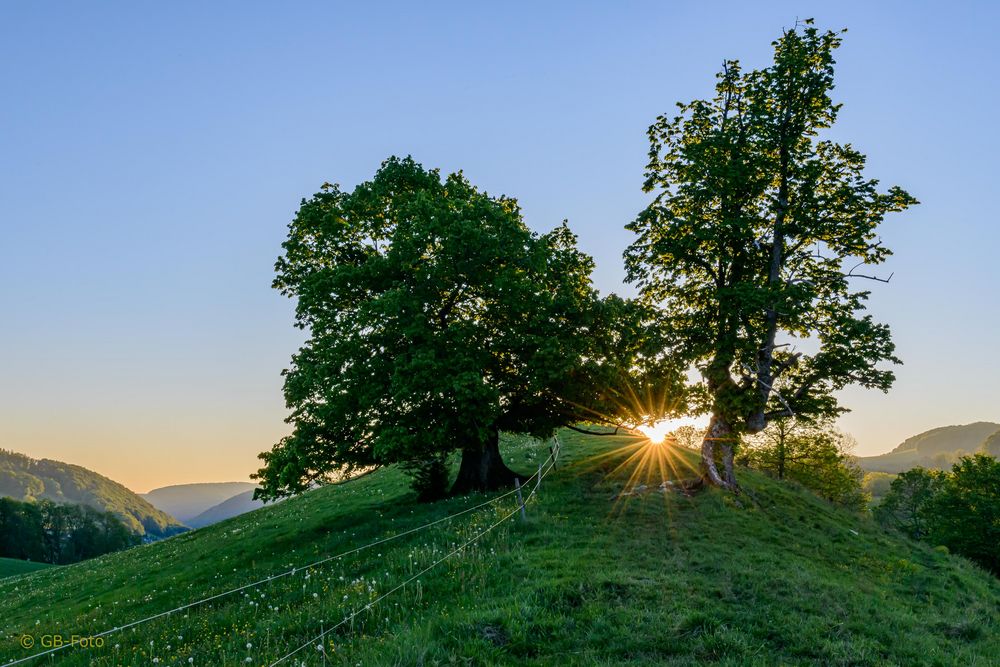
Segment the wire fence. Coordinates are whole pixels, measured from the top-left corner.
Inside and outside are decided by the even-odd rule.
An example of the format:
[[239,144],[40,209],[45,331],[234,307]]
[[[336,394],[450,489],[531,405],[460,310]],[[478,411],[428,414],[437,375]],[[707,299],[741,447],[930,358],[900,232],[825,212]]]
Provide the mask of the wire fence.
[[434,568],[462,551],[496,528],[510,519],[519,512],[523,512],[525,504],[536,494],[542,479],[548,472],[554,468],[558,453],[558,443],[546,462],[548,467],[544,469],[540,468],[535,485],[532,489],[527,499],[519,500],[518,506],[498,520],[434,562],[394,587],[363,606],[355,609],[336,624],[329,628],[321,630],[319,634],[269,664],[269,667],[275,667],[309,647],[316,645],[317,649],[325,653],[323,641],[325,637],[344,625],[352,621],[360,614],[367,611],[380,602],[394,593],[401,590]]
[[[311,569],[414,534],[494,504],[519,492],[520,488],[515,488],[491,499],[441,518],[378,540],[283,571],[258,580],[183,604],[177,607],[151,615],[129,623],[86,636],[91,639],[103,638],[159,619],[293,575],[300,571]],[[526,479],[526,484],[535,479],[535,485],[528,498],[535,494],[544,475],[554,467],[559,449],[558,439],[553,437],[554,447],[550,447],[549,456],[539,467],[539,471]],[[68,642],[28,656],[3,663],[4,667],[27,663],[36,659],[51,655],[75,645]],[[442,559],[429,566],[427,571],[464,548],[523,508],[526,501],[520,499],[519,506],[514,511]],[[420,576],[421,572],[359,610],[337,625],[324,632],[324,636],[386,596],[400,589],[407,583]],[[308,643],[280,660],[284,660],[310,644]]]

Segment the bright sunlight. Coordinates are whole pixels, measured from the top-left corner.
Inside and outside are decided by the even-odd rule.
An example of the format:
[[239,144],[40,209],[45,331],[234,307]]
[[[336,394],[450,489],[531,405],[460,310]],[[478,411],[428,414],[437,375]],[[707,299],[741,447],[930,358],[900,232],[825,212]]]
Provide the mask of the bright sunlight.
[[696,428],[705,428],[708,424],[708,416],[700,416],[698,417],[683,417],[658,421],[651,424],[644,424],[637,427],[651,442],[658,444],[663,443],[668,435],[679,428],[686,426],[692,426]]

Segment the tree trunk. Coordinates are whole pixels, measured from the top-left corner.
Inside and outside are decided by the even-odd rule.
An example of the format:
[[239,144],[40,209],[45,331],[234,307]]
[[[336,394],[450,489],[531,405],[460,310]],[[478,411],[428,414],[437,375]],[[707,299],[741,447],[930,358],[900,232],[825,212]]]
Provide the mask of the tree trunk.
[[499,452],[499,429],[492,427],[486,440],[463,449],[459,472],[451,490],[451,495],[459,495],[477,491],[489,491],[512,486],[515,479],[525,480],[506,466]]
[[[725,419],[717,415],[713,415],[703,441],[701,452],[705,480],[714,485],[735,492],[739,490],[734,474],[733,461],[732,431]],[[718,445],[723,456],[724,474],[720,475],[715,459],[716,445]]]
[[778,425],[777,467],[778,479],[783,480],[785,475],[786,455],[785,423],[782,419]]
[[726,483],[728,489],[738,494],[739,492],[739,486],[736,480],[734,468],[734,446],[731,440],[718,445],[722,453],[723,465],[723,478]]
[[703,473],[704,478],[710,483],[719,487],[725,487],[725,483],[718,471],[715,461],[715,446],[717,439],[716,435],[720,428],[720,424],[725,423],[713,414],[709,426],[703,439],[701,450]]

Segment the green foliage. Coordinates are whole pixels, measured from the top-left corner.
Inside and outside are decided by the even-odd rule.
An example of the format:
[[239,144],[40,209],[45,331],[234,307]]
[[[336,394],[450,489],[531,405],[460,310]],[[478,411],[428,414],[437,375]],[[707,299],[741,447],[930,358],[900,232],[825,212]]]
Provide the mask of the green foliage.
[[0,556],[58,564],[72,563],[136,545],[141,538],[129,531],[113,513],[99,511],[85,505],[61,504],[44,499],[35,503],[24,503],[0,497]]
[[445,497],[449,478],[449,472],[446,455],[433,455],[424,459],[410,460],[403,463],[402,468],[412,477],[412,487],[417,493],[417,501],[426,502],[439,500]]
[[933,542],[947,546],[951,552],[965,555],[1000,576],[1000,460],[982,453],[973,456],[961,458],[953,467],[949,474],[944,475],[930,506],[930,537]]
[[[887,214],[905,209],[917,201],[898,186],[882,191],[877,180],[864,176],[865,156],[848,144],[838,144],[821,136],[834,124],[841,106],[830,99],[834,76],[834,52],[841,42],[840,32],[820,32],[808,21],[775,40],[773,65],[745,73],[736,60],[725,62],[712,99],[679,104],[680,114],[660,116],[649,129],[650,149],[644,189],[657,195],[628,227],[639,236],[625,253],[628,280],[637,284],[646,303],[663,307],[663,316],[676,337],[678,359],[701,370],[704,381],[702,410],[713,412],[713,439],[724,440],[729,432],[759,432],[775,416],[830,417],[842,412],[835,393],[850,383],[886,391],[895,378],[880,362],[898,363],[888,328],[864,312],[869,292],[851,287],[854,280],[873,277],[857,271],[861,266],[881,264],[891,253],[878,238],[878,228]],[[784,345],[807,337],[819,345],[814,355],[796,351]]]
[[863,490],[875,499],[881,500],[881,498],[889,493],[892,481],[896,478],[896,474],[881,472],[868,472],[863,477],[862,484]]
[[[750,469],[744,475],[745,496],[735,497],[712,490],[694,495],[659,492],[652,477],[648,493],[613,499],[630,480],[645,478],[644,453],[672,451],[664,474],[688,476],[697,456],[678,448],[647,449],[632,437],[589,437],[562,431],[563,457],[527,507],[528,521],[511,520],[334,632],[326,646],[329,665],[692,665],[831,665],[874,666],[990,665],[1000,650],[1000,582],[966,561],[880,529],[875,523]],[[393,466],[345,483],[329,485],[233,519],[166,540],[76,564],[0,582],[0,663],[27,655],[17,642],[22,632],[89,633],[116,626],[437,520],[486,500],[490,496],[471,496],[418,505],[406,475]],[[61,667],[165,664],[204,665],[267,664],[392,588],[517,507],[510,497],[495,510],[476,511],[356,555],[326,563],[108,637],[104,648],[66,650],[53,663]],[[543,444],[503,437],[503,455],[518,471],[529,475],[548,453]],[[299,658],[311,666],[323,664],[315,648]]]
[[825,499],[857,511],[864,509],[869,499],[862,486],[863,473],[850,453],[854,443],[849,437],[837,431],[828,423],[812,423],[794,419],[778,419],[757,436],[744,439],[741,444],[741,457],[745,463],[780,479],[792,480],[813,491]]
[[[589,281],[594,262],[576,248],[576,239],[565,224],[542,236],[526,228],[516,200],[481,193],[459,172],[445,178],[407,158],[386,160],[373,178],[348,193],[331,184],[302,204],[290,227],[273,286],[296,301],[296,324],[310,333],[285,374],[284,392],[294,432],[262,456],[260,497],[276,498],[369,466],[434,460],[454,450],[479,451],[495,443],[499,430],[543,436],[562,425],[588,418],[614,423],[625,415],[623,378],[641,366],[677,385],[679,376],[665,355],[651,310],[614,296],[600,300]],[[634,392],[649,391],[641,377],[627,387]]]
[[155,537],[166,537],[186,529],[176,519],[154,507],[145,500],[122,485],[83,467],[47,459],[36,460],[12,451],[0,449],[0,497],[8,497],[22,501],[32,501],[45,499],[60,503],[82,504],[103,512],[110,511],[134,533]]
[[901,473],[892,481],[889,492],[874,511],[875,518],[884,525],[894,528],[915,539],[923,539],[928,537],[932,519],[931,512],[931,503],[942,481],[942,475],[938,472],[917,467]]
[[964,555],[1000,575],[1000,461],[984,453],[960,458],[949,473],[916,468],[900,474],[881,504],[875,511],[875,516],[884,524],[902,531],[913,537],[946,547],[953,553]]

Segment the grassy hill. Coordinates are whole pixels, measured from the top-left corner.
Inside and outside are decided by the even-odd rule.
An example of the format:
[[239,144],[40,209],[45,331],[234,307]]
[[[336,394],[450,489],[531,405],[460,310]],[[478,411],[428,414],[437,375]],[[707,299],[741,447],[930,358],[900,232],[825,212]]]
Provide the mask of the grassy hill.
[[173,517],[158,509],[121,484],[81,466],[48,459],[37,460],[16,452],[0,449],[0,496],[6,496],[21,501],[32,501],[46,499],[62,503],[84,504],[99,510],[113,512],[132,532],[158,537],[166,536],[184,530],[183,526]]
[[867,471],[893,473],[898,473],[919,466],[929,468],[949,468],[952,462],[961,454],[970,454],[980,451],[990,451],[987,444],[989,438],[994,435],[1000,436],[1000,424],[989,422],[977,422],[970,424],[935,428],[908,438],[888,453],[876,456],[858,458],[860,466]]
[[[512,497],[398,539],[109,636],[103,648],[73,648],[59,654],[59,665],[180,664],[208,665],[269,664],[361,608],[361,613],[326,636],[328,665],[995,665],[1000,651],[1000,582],[967,561],[884,532],[867,519],[842,511],[806,492],[744,470],[745,493],[737,498],[710,489],[689,497],[660,481],[690,475],[696,459],[691,451],[645,444],[633,437],[598,438],[566,433],[560,465],[545,477],[522,522],[516,514],[443,563],[421,572],[516,509]],[[388,468],[154,544],[0,583],[0,663],[28,655],[18,644],[22,634],[97,632],[442,518],[483,501],[483,495],[417,505],[402,473]],[[504,453],[514,469],[532,473],[547,452],[531,440],[507,440]],[[311,644],[284,664],[322,665],[322,654]]]
[[46,563],[43,563],[0,557],[0,578],[12,576],[47,568],[52,566]]

